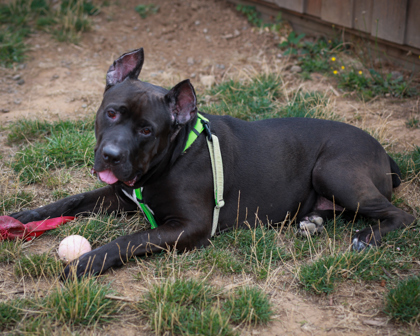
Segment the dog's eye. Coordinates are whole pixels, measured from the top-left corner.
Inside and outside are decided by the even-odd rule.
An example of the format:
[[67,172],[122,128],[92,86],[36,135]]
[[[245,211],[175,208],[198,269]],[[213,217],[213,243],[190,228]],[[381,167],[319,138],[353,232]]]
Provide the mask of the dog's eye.
[[117,112],[113,110],[109,110],[106,112],[108,117],[112,119],[115,119],[117,116]]
[[142,135],[146,135],[147,136],[151,134],[152,132],[151,128],[146,128],[148,127],[141,129],[140,132]]

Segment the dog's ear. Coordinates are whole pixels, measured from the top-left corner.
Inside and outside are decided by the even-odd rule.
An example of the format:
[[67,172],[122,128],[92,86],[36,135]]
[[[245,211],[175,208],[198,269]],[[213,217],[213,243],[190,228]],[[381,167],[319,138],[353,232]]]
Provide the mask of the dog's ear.
[[106,78],[106,86],[105,91],[114,85],[121,82],[128,77],[133,79],[137,79],[139,75],[143,65],[144,59],[144,54],[143,47],[124,54],[117,59],[113,63],[110,67],[107,73]]
[[195,91],[189,79],[187,79],[179,83],[170,90],[165,96],[165,98],[171,112],[172,120],[177,124],[184,124],[193,118],[194,118],[197,113],[197,101]]

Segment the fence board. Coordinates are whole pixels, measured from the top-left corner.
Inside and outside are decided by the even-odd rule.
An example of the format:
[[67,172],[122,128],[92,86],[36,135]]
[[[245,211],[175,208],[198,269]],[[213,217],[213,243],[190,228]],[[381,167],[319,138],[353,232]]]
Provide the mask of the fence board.
[[404,44],[405,26],[407,7],[407,0],[374,0],[373,8],[372,23],[371,34],[376,37],[400,44]]
[[334,23],[346,27],[353,28],[353,16],[354,0],[339,0],[341,1],[333,0],[322,0],[321,15],[321,19],[329,22]]
[[372,16],[373,0],[355,0],[354,7],[354,15],[353,28],[365,32],[371,32],[372,22]]
[[420,1],[416,0],[409,0],[408,2],[406,30],[405,40],[405,44],[419,48],[420,48]]
[[321,17],[321,12],[322,0],[306,0],[306,4],[305,13],[318,17]]
[[273,2],[276,4],[280,7],[295,11],[301,13],[305,12],[304,11],[304,0],[274,0]]

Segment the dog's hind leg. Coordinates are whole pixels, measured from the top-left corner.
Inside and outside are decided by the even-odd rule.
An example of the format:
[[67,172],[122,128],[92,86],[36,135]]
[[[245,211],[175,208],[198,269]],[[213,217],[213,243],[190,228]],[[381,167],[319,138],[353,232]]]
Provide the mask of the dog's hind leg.
[[330,200],[334,199],[336,203],[347,210],[374,220],[378,223],[356,233],[353,239],[353,249],[358,250],[363,250],[367,245],[376,246],[380,244],[382,236],[391,231],[411,224],[415,219],[413,216],[398,208],[391,204],[390,200],[392,191],[392,179],[386,171],[383,166],[371,167],[368,172],[356,166],[349,169],[349,165],[343,165],[334,161],[317,165],[313,172],[313,186],[318,195],[321,195]]

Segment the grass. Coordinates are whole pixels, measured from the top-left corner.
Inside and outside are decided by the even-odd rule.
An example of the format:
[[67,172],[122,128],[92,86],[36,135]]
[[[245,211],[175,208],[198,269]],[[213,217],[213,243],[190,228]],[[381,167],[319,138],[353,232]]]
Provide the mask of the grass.
[[299,278],[303,288],[313,293],[318,294],[324,293],[329,294],[333,293],[337,283],[350,279],[368,281],[376,281],[382,279],[395,280],[389,277],[396,272],[407,271],[414,267],[412,261],[420,259],[420,248],[417,243],[420,238],[420,233],[418,224],[407,228],[394,231],[385,236],[382,241],[382,247],[377,249],[373,248],[363,253],[346,251],[344,252],[334,251],[330,254],[323,254],[322,257],[311,263],[304,264],[300,267],[299,274]]
[[208,94],[212,96],[212,100],[206,105],[199,107],[203,112],[220,115],[229,115],[241,119],[251,121],[279,117],[302,117],[332,119],[338,119],[328,106],[329,102],[329,98],[321,93],[315,92],[305,92],[297,91],[290,97],[285,97],[283,93],[282,82],[281,78],[275,75],[270,74],[268,75],[260,75],[248,81],[242,82],[230,80],[220,84],[210,90]]
[[14,64],[23,62],[26,58],[25,53],[27,49],[25,42],[25,38],[32,32],[38,30],[42,30],[50,32],[57,40],[74,43],[78,43],[82,32],[89,30],[90,26],[90,21],[89,16],[99,13],[99,7],[95,6],[91,1],[79,0],[65,0],[61,1],[59,6],[55,6],[53,1],[45,0],[15,0],[7,3],[0,4],[0,65],[4,67],[12,67]]
[[29,256],[25,256],[16,261],[14,268],[14,272],[17,277],[22,277],[27,276],[31,278],[48,277],[57,277],[61,272],[63,268],[62,263],[48,253],[43,253],[41,254],[34,254]]
[[148,4],[144,5],[142,4],[135,7],[135,11],[139,14],[142,19],[144,19],[151,15],[152,15],[156,14],[159,10],[159,6],[152,4]]
[[395,161],[398,165],[400,169],[403,180],[410,180],[416,178],[418,179],[420,171],[420,147],[415,145],[413,151],[408,151],[401,153],[390,153],[391,156]]
[[13,195],[6,194],[2,194],[0,197],[0,213],[6,213],[12,209],[18,209],[29,206],[34,199],[35,195],[31,192],[28,192],[23,190],[19,190]]
[[118,314],[122,307],[120,303],[106,297],[115,294],[108,285],[103,285],[92,279],[85,279],[80,281],[69,281],[63,286],[58,286],[44,297],[34,297],[24,300],[16,299],[3,302],[0,303],[0,330],[5,331],[10,331],[14,334],[60,334],[61,327],[66,326],[66,330],[73,330],[77,332],[77,327],[89,327],[100,326],[109,323],[117,318]]
[[139,309],[143,311],[148,317],[153,330],[158,334],[168,333],[178,335],[237,335],[229,324],[265,324],[269,322],[273,313],[268,298],[258,288],[244,288],[231,292],[225,301],[223,292],[205,283],[190,279],[189,280],[177,279],[173,281],[168,279],[159,284],[154,286],[139,304]]
[[84,167],[93,165],[93,149],[95,142],[92,119],[88,119],[83,121],[61,121],[53,123],[27,120],[22,120],[15,123],[11,126],[11,131],[8,136],[9,143],[21,143],[39,140],[30,145],[24,147],[19,151],[15,155],[12,167],[18,173],[21,180],[28,184],[42,181],[46,177],[48,177],[51,169]]
[[[370,99],[376,96],[413,97],[417,92],[410,82],[404,80],[403,75],[397,78],[393,78],[391,73],[387,73],[375,68],[370,64],[358,56],[353,45],[341,43],[338,39],[330,39],[320,38],[314,41],[304,41],[304,34],[297,35],[295,32],[291,32],[285,41],[278,46],[284,50],[284,55],[293,55],[297,58],[302,70],[302,77],[306,79],[310,79],[310,73],[318,72],[334,77],[339,88],[346,92],[355,92],[361,99]],[[353,62],[349,60],[349,55],[359,61]]]
[[416,276],[407,279],[398,283],[396,287],[391,289],[385,298],[385,304],[386,306],[384,311],[393,318],[399,321],[411,323],[416,322],[416,323],[420,322],[420,277]]
[[86,238],[91,244],[93,248],[103,245],[121,236],[126,235],[145,227],[146,225],[142,219],[139,224],[139,218],[135,216],[129,220],[124,217],[118,217],[114,215],[99,215],[91,217],[79,219],[71,225],[63,225],[50,232],[51,235],[57,235],[61,240],[70,235],[80,235]]
[[251,325],[266,324],[270,321],[273,314],[272,307],[265,293],[255,287],[240,287],[234,291],[233,295],[230,295],[224,303],[223,307],[229,316],[230,314],[230,320],[238,325],[243,323]]
[[0,263],[4,263],[7,264],[12,263],[20,258],[22,254],[22,241],[17,240],[15,241],[0,241]]
[[[297,283],[311,295],[332,294],[340,282],[356,286],[361,282],[366,283],[384,281],[390,286],[396,287],[399,279],[418,272],[415,262],[420,259],[419,228],[415,226],[390,233],[384,238],[382,247],[362,253],[347,252],[353,231],[367,226],[371,222],[357,221],[351,224],[339,219],[328,222],[322,235],[308,238],[295,237],[291,225],[281,232],[263,227],[233,230],[213,238],[209,247],[186,253],[166,252],[138,259],[129,266],[138,269],[135,279],[143,284],[154,283],[135,308],[125,306],[127,310],[138,318],[143,317],[155,334],[193,335],[236,335],[246,328],[269,323],[275,311],[269,297],[259,288],[275,282],[287,286]],[[0,304],[0,312],[5,330],[18,334],[59,333],[63,330],[76,333],[86,326],[95,333],[102,324],[112,323],[112,317],[118,316],[121,306],[106,298],[110,291],[108,286],[103,286],[101,277],[97,282],[70,282],[40,297],[30,296],[29,302],[7,301]],[[93,135],[93,119],[89,118],[81,121],[44,122],[24,120],[13,123],[9,128],[8,143],[20,149],[12,164],[20,174],[30,171],[26,167],[30,163],[35,174],[22,177],[26,184],[30,181],[38,183],[37,187],[53,188],[67,182],[69,169],[85,169],[92,159],[87,153],[92,153],[93,143],[86,142],[84,149],[80,152],[71,148],[72,144]],[[272,117],[302,117],[339,119],[332,113],[328,97],[316,92],[286,92],[281,77],[271,74],[258,76],[245,81],[229,81],[216,86],[209,93],[212,99],[201,110],[216,114],[230,114],[246,120],[256,120]],[[61,239],[72,234],[79,234],[87,238],[94,247],[105,244],[119,236],[146,229],[147,225],[137,215],[132,218],[101,215],[88,218],[80,218],[71,225],[64,225],[49,233]],[[23,256],[21,242],[0,242],[0,262],[13,271],[17,280],[22,277],[50,281],[59,274],[61,269],[52,266],[56,260],[49,255]],[[417,175],[418,147],[411,152],[393,155],[402,168],[404,178],[409,179]],[[4,209],[29,204],[34,196],[16,193],[12,197],[0,198]],[[224,290],[214,284],[213,279],[224,279],[238,287],[233,290]],[[56,199],[66,195],[65,190],[54,190]],[[44,173],[50,167],[59,168],[53,172]],[[394,204],[404,204],[404,200],[394,199]],[[403,303],[398,295],[396,301]],[[62,147],[55,145],[62,142]]]

